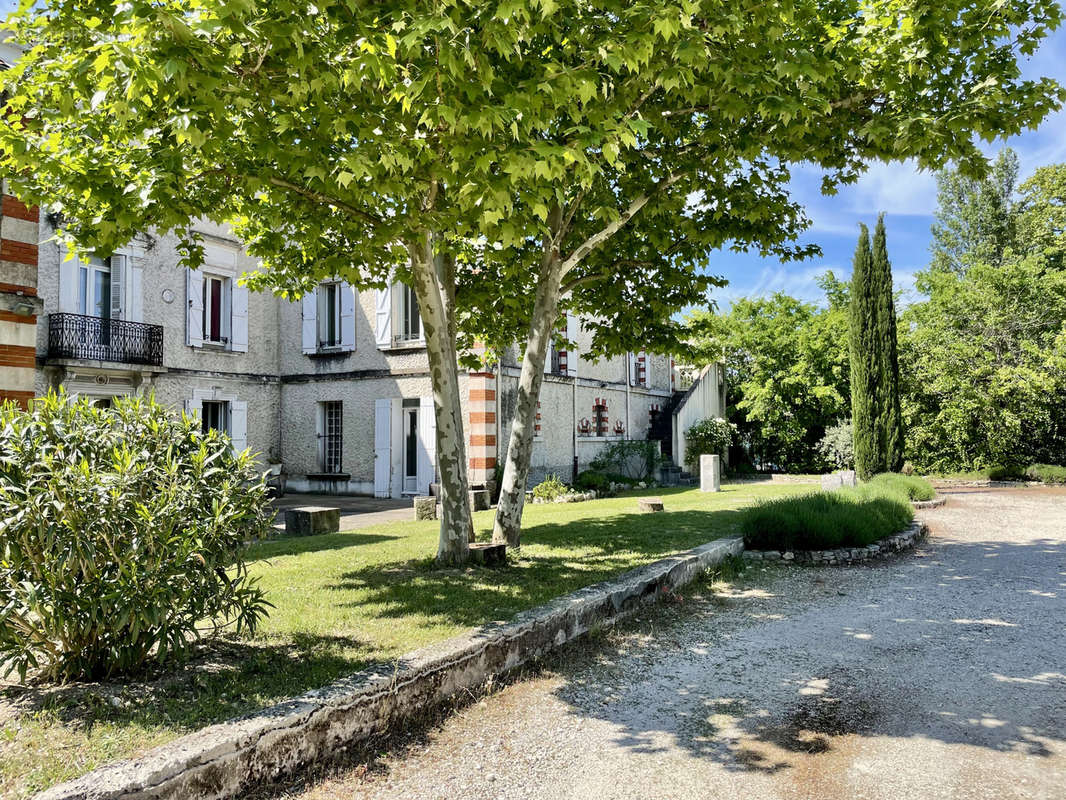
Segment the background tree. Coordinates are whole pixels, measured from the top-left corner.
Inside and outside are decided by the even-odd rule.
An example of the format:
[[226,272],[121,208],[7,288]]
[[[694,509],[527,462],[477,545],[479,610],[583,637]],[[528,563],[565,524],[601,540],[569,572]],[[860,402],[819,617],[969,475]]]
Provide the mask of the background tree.
[[893,300],[894,288],[890,262],[888,258],[884,218],[881,214],[876,225],[873,240],[871,270],[872,282],[877,286],[876,337],[879,347],[880,362],[877,366],[881,396],[879,406],[878,428],[884,443],[885,470],[897,473],[902,468],[904,456],[904,434],[902,424],[900,395],[896,313]]
[[938,206],[932,228],[934,239],[931,247],[933,268],[963,273],[972,263],[1000,264],[1004,255],[1016,243],[1016,220],[1013,211],[1013,197],[1019,173],[1019,163],[1016,153],[1009,147],[1000,151],[986,175],[975,175],[957,168],[943,170],[937,173]]
[[737,426],[737,446],[730,451],[730,463],[736,468],[748,463],[758,468],[794,472],[818,471],[829,466],[817,447],[827,429],[850,412],[848,347],[842,345],[848,334],[848,286],[829,272],[818,279],[828,298],[822,307],[778,293],[768,298],[744,298],[736,301],[728,312],[719,315],[708,311],[695,311],[687,319],[692,357],[699,363],[721,360],[725,363],[728,419]]
[[1066,269],[1066,164],[1057,164],[1039,168],[1019,188],[1019,196],[1013,208],[1017,218],[1015,224],[1016,234],[1015,245],[1021,254],[1039,256],[1045,259],[1048,269]]

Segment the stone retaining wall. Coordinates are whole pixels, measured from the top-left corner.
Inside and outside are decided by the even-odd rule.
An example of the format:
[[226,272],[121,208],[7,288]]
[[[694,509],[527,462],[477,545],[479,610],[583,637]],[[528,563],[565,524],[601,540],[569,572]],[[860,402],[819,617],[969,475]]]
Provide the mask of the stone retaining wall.
[[935,497],[934,499],[926,501],[912,501],[912,504],[915,509],[929,509],[943,506],[946,502],[946,498],[942,497]]
[[484,684],[489,678],[530,661],[599,626],[620,620],[689,582],[717,563],[743,552],[742,540],[724,538],[629,572],[613,580],[591,586],[517,616],[512,623],[485,626],[473,632],[405,655],[397,664],[363,672],[259,712],[207,728],[150,751],[140,759],[111,764],[39,795],[39,800],[207,799],[240,797],[253,786],[268,784],[313,763],[331,760],[464,691]]
[[778,562],[823,565],[840,565],[861,563],[880,558],[911,548],[927,534],[927,527],[922,523],[916,521],[904,531],[884,538],[873,544],[864,547],[817,551],[756,551],[746,550],[743,555],[745,560],[753,562]]

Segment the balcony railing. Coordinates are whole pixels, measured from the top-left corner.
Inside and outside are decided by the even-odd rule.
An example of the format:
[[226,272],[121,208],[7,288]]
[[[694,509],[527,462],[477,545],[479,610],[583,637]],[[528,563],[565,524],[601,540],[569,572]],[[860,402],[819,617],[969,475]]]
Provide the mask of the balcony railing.
[[158,366],[162,366],[163,346],[163,326],[68,313],[51,313],[49,317],[48,357],[53,358],[95,360],[99,361]]

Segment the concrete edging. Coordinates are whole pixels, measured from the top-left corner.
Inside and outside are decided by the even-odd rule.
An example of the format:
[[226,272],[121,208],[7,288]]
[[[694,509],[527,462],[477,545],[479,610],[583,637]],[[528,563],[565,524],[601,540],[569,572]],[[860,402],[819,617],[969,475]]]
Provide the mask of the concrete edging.
[[138,759],[116,762],[38,794],[38,800],[104,800],[162,798],[235,798],[255,786],[267,784],[311,764],[335,759],[347,749],[389,731],[394,725],[417,716],[462,691],[483,685],[489,678],[533,660],[599,626],[619,621],[669,592],[688,583],[713,566],[744,551],[741,538],[719,539],[585,588],[518,615],[512,622],[486,625],[470,633],[407,654],[395,664],[363,671],[261,711],[208,727],[157,748]]
[[913,507],[917,510],[936,508],[945,505],[947,498],[942,496],[938,496],[931,500],[923,501],[912,501]]
[[774,562],[827,565],[840,565],[855,564],[886,557],[910,548],[927,535],[928,529],[924,523],[916,521],[902,532],[885,537],[870,545],[863,547],[816,551],[761,551],[745,550],[743,556],[747,562]]

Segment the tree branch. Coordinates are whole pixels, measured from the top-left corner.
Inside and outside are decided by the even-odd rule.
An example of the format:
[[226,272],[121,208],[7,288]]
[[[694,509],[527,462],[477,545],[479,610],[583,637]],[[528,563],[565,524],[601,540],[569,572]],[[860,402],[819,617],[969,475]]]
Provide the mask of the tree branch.
[[382,220],[377,216],[323,193],[299,185],[282,178],[271,176],[268,180],[271,185],[290,190],[301,196],[318,203],[334,207],[346,213],[351,216],[376,226],[382,224]]

